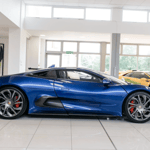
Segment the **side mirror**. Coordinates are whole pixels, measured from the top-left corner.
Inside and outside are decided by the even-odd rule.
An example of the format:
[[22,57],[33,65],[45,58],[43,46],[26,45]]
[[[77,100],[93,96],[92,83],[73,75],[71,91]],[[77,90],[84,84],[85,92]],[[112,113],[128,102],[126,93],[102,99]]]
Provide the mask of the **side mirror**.
[[107,78],[104,78],[103,80],[103,84],[106,86],[110,84],[111,82],[111,80]]

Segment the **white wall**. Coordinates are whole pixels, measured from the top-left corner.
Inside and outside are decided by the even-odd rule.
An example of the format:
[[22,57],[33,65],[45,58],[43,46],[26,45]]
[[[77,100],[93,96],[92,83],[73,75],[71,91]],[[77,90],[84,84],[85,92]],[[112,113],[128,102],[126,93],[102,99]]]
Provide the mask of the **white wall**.
[[0,43],[3,43],[4,45],[4,75],[7,75],[8,73],[8,37],[0,37]]
[[136,34],[144,34],[149,35],[150,33],[150,24],[148,23],[129,23],[125,22],[109,21],[92,21],[84,20],[66,19],[54,19],[36,18],[31,18],[27,17],[26,19],[25,17],[25,29],[28,30],[38,30],[57,31],[64,31],[83,32],[87,32],[112,33],[117,33]]
[[9,19],[19,27],[20,25],[20,5],[22,0],[0,0],[0,12],[2,13]]

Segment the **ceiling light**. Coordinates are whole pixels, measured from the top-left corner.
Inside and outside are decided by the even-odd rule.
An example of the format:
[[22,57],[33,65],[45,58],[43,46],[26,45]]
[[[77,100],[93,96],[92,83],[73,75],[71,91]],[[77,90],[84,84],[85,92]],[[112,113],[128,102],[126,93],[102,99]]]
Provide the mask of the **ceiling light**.
[[39,36],[44,37],[46,35],[41,35]]

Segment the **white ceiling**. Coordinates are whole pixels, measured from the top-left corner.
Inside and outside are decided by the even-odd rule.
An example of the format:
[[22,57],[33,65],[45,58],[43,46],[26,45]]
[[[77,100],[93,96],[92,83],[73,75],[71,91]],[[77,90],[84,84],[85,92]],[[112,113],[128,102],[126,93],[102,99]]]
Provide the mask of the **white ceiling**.
[[150,9],[150,0],[25,0],[23,1],[27,4],[40,5],[47,5],[64,6],[69,6],[86,7],[97,7],[112,8],[116,8],[133,9],[143,9],[145,10]]

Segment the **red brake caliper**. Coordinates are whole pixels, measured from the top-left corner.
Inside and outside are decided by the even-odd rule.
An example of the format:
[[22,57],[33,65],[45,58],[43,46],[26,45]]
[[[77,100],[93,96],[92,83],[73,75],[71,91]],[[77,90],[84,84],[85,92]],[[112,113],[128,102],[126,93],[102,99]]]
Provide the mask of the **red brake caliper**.
[[[15,104],[16,108],[18,108],[20,104]],[[16,96],[16,101],[18,98],[18,96]],[[17,102],[19,102],[18,100]]]
[[[129,106],[132,107],[130,110],[131,113],[133,113],[134,109],[133,105],[132,105]],[[132,100],[131,103],[133,104],[134,102],[134,100]]]

